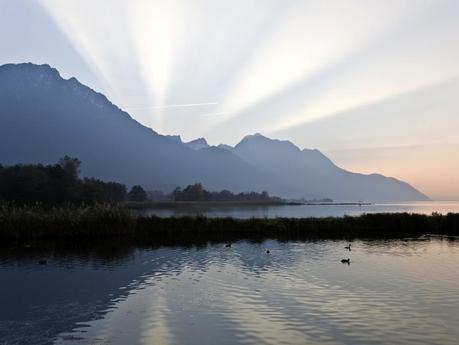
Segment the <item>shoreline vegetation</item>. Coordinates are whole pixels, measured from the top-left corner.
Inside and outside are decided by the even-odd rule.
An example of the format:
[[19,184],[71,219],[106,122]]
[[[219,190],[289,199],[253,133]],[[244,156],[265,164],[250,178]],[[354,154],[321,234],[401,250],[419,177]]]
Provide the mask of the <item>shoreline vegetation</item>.
[[54,241],[70,239],[82,244],[86,239],[96,240],[115,239],[142,241],[150,239],[157,242],[179,239],[192,241],[233,240],[239,239],[258,240],[271,238],[281,240],[311,239],[396,238],[418,237],[427,234],[459,236],[459,213],[444,215],[439,214],[425,215],[403,213],[383,214],[368,214],[352,217],[304,218],[246,219],[224,218],[209,218],[201,216],[163,217],[142,215],[135,211],[147,208],[168,208],[231,207],[251,207],[301,205],[369,205],[361,201],[340,203],[330,199],[298,200],[287,200],[271,195],[266,191],[234,193],[228,190],[208,191],[199,182],[183,188],[178,187],[170,193],[159,191],[145,191],[140,185],[132,186],[129,192],[124,184],[79,177],[81,162],[76,158],[66,156],[53,165],[30,164],[26,165],[0,166],[0,239],[5,242],[39,239]]
[[229,190],[213,191],[206,190],[202,184],[198,182],[187,186],[185,188],[177,187],[170,193],[159,190],[145,191],[141,185],[133,185],[128,193],[126,185],[116,182],[108,182],[93,178],[80,178],[80,171],[81,161],[76,157],[64,156],[54,165],[32,164],[18,164],[10,166],[0,166],[0,201],[18,204],[33,204],[38,203],[50,206],[54,206],[70,204],[77,205],[87,205],[97,203],[125,203],[139,208],[154,204],[160,207],[174,207],[187,204],[226,205],[224,204],[244,205],[248,204],[255,205],[300,205],[306,202],[317,203],[324,202],[333,203],[333,199],[295,200],[286,200],[276,196],[272,196],[266,191],[258,192],[252,191],[235,193]]
[[201,183],[190,184],[184,188],[177,187],[170,193],[159,190],[145,191],[141,185],[133,185],[130,190],[123,184],[116,182],[108,182],[93,178],[83,178],[79,177],[81,162],[78,158],[64,156],[54,165],[32,164],[19,164],[11,166],[0,166],[0,202],[24,205],[42,204],[47,206],[80,205],[88,205],[108,203],[114,203],[123,204],[130,209],[192,207],[259,206],[340,205],[371,205],[363,201],[352,202],[335,202],[331,199],[327,198],[307,200],[305,199],[289,200],[270,195],[267,191],[258,192],[252,191],[235,193],[229,190],[213,191],[206,190]]
[[459,213],[425,215],[404,213],[376,214],[366,214],[359,216],[316,218],[276,218],[272,219],[260,218],[245,219],[223,218],[209,218],[201,216],[169,217],[162,218],[157,216],[136,216],[126,206],[119,204],[97,204],[86,206],[66,206],[52,207],[40,205],[17,206],[10,204],[0,204],[0,237],[3,242],[10,240],[41,239],[70,239],[75,240],[115,238],[138,239],[205,239],[209,240],[260,239],[298,240],[303,239],[358,239],[413,238],[428,234],[451,236],[459,236]]

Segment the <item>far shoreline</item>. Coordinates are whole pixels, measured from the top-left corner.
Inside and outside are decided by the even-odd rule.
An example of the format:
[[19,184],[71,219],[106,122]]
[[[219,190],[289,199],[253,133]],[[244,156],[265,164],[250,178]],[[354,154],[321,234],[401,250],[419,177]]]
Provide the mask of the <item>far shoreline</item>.
[[234,207],[241,207],[254,206],[258,207],[269,206],[365,206],[374,205],[374,203],[366,202],[310,202],[288,201],[156,201],[136,202],[130,201],[123,204],[130,209],[143,209],[168,208],[172,209],[176,208],[200,206],[205,207],[225,207],[229,206]]

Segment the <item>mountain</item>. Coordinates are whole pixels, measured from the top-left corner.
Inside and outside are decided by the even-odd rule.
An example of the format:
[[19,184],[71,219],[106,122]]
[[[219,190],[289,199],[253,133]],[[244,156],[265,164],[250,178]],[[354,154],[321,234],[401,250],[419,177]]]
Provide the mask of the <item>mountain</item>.
[[0,67],[0,164],[29,163],[53,163],[66,154],[77,157],[83,162],[82,171],[83,176],[93,176],[107,180],[119,181],[128,185],[140,184],[146,188],[168,190],[203,180],[209,188],[215,189],[224,188],[241,191],[253,184],[258,190],[256,169],[235,155],[226,155],[227,151],[223,151],[224,160],[209,153],[190,149],[183,144],[178,136],[163,136],[137,122],[126,113],[114,105],[104,96],[83,85],[73,78],[65,80],[60,76],[57,70],[47,65],[22,64],[16,65],[9,64]]
[[337,200],[428,200],[427,197],[406,183],[393,178],[388,178],[378,174],[372,174],[368,175],[352,173],[338,167],[329,159],[318,150],[300,149],[291,142],[270,139],[258,134],[246,136],[231,151],[259,169],[270,173],[278,178],[291,181],[293,189],[289,189],[288,193],[294,195],[296,190],[306,191],[309,197],[316,198],[327,196]]
[[184,143],[185,145],[186,146],[194,150],[198,150],[210,147],[205,138],[200,138],[196,139],[186,143]]
[[233,149],[234,148],[229,145],[225,144],[220,144],[216,146],[219,148],[224,149],[232,151]]
[[267,190],[272,194],[287,197],[330,197],[337,200],[425,200],[427,197],[406,183],[379,175],[366,175],[351,173],[339,168],[317,150],[301,150],[288,141],[273,140],[258,134],[245,137],[235,148],[225,145],[211,146],[202,138],[184,144],[179,136],[164,136],[140,124],[128,114],[113,104],[103,95],[78,82],[75,78],[63,79],[57,70],[49,66],[28,63],[0,65],[0,164],[33,163],[53,163],[66,154],[80,158],[83,162],[82,175],[121,182],[128,185],[139,184],[148,189],[171,190],[176,187],[200,181],[210,190],[229,189],[236,192],[252,190],[258,191]]

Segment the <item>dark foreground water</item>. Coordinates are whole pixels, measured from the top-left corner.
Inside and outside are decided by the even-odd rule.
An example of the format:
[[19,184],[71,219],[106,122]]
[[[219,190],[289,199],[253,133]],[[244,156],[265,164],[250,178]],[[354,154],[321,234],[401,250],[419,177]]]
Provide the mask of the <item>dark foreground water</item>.
[[299,205],[273,206],[204,206],[200,205],[170,208],[156,208],[144,209],[136,212],[145,215],[157,215],[163,217],[197,215],[204,215],[208,217],[229,217],[246,219],[249,218],[268,218],[285,217],[292,218],[315,217],[341,217],[346,215],[353,216],[357,216],[366,213],[398,213],[403,212],[425,214],[431,215],[434,212],[445,214],[449,212],[455,213],[459,213],[459,202],[453,201],[431,201],[427,202],[378,203],[367,205]]
[[[116,243],[93,244],[83,248],[57,246],[49,249],[39,245],[9,247],[0,250],[0,344],[210,344],[457,344],[459,337],[459,240],[428,238],[391,241],[354,241],[350,252],[342,248],[347,244],[341,241],[289,242],[266,241],[261,243],[237,242],[229,249],[222,244],[193,245],[155,248]],[[340,259],[351,258],[351,265],[341,264]],[[47,259],[47,265],[39,265],[38,260]]]

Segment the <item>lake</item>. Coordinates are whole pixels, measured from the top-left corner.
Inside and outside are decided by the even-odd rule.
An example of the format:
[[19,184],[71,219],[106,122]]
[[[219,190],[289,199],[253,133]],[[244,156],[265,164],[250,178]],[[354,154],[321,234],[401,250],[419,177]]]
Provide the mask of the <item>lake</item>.
[[[456,344],[459,337],[459,238],[424,237],[417,239],[378,241],[352,241],[352,251],[344,250],[344,241],[282,242],[269,240],[261,242],[238,241],[228,248],[222,243],[183,244],[170,246],[131,244],[119,241],[74,245],[33,243],[0,248],[0,344],[194,344]],[[350,258],[350,265],[339,262],[344,258]],[[38,260],[47,260],[47,264],[39,265]]]
[[355,216],[367,213],[385,213],[404,212],[426,214],[432,214],[432,212],[437,212],[445,214],[449,212],[459,213],[459,202],[451,201],[428,201],[430,202],[378,203],[367,205],[310,205],[254,206],[247,205],[241,206],[228,205],[214,206],[190,205],[171,208],[153,208],[134,211],[143,215],[157,215],[163,217],[204,215],[208,217],[258,218],[267,218],[286,217],[291,218],[314,217],[341,217],[346,215]]

